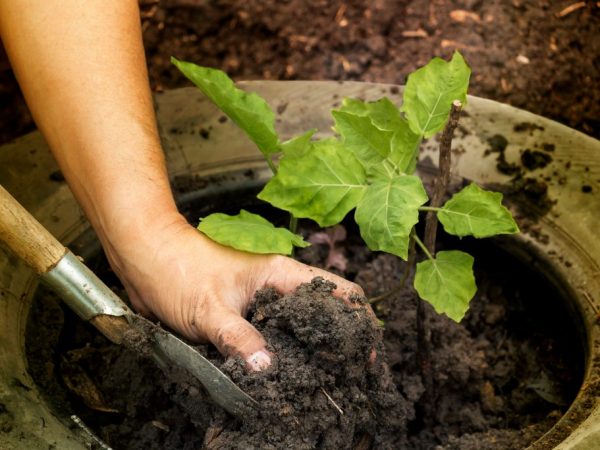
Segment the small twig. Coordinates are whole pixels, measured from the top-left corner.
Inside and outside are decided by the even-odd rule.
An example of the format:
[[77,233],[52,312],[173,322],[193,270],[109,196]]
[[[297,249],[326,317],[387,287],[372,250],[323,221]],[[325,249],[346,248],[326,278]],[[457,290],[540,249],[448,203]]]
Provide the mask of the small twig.
[[320,389],[327,398],[338,411],[341,414],[339,415],[344,415],[344,414],[343,410],[339,407],[331,397],[325,390],[325,389],[321,387]]
[[[460,101],[457,100],[453,102],[449,119],[443,131],[440,143],[439,156],[439,174],[434,183],[434,189],[429,207],[440,207],[450,179],[451,154],[451,146],[453,134],[458,124],[462,105]],[[435,254],[435,245],[437,230],[437,216],[433,211],[429,211],[426,217],[426,223],[424,241],[431,254]]]
[[91,439],[104,450],[112,450],[112,448],[107,445],[90,430],[77,415],[71,415],[70,417],[73,422]]
[[582,1],[570,5],[565,8],[555,15],[559,18],[561,18],[566,16],[573,12],[586,6],[586,2]]

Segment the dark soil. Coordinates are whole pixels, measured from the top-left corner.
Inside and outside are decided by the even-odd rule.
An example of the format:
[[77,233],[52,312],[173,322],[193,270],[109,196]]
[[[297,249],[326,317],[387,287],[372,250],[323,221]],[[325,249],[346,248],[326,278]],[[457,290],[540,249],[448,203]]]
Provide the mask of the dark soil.
[[[255,420],[245,420],[242,426],[222,424],[223,430],[210,444],[208,448],[314,449],[370,448],[400,448],[406,444],[407,418],[414,415],[412,406],[397,390],[385,365],[381,331],[377,323],[360,304],[360,298],[346,304],[330,294],[336,285],[317,278],[310,284],[300,286],[294,294],[281,297],[273,290],[258,292],[251,321],[268,341],[271,350],[277,357],[277,361],[266,373],[246,375],[242,362],[231,360],[222,367],[240,387],[260,403],[260,410]],[[374,349],[380,357],[370,364],[369,357]]]
[[[435,56],[449,57],[454,49],[462,50],[473,69],[471,93],[514,105],[551,118],[596,137],[600,137],[600,32],[600,9],[595,1],[587,1],[584,7],[562,16],[560,11],[576,2],[569,0],[552,1],[546,0],[382,0],[370,1],[288,0],[282,1],[268,0],[244,2],[229,0],[141,0],[143,31],[152,88],[159,90],[191,85],[168,61],[172,56],[223,69],[237,79],[297,79],[358,80],[403,84],[406,75]],[[0,54],[0,142],[5,142],[33,129],[33,123],[11,72]]]
[[[29,325],[27,346],[31,375],[65,418],[74,412],[114,449],[283,448],[432,449],[522,449],[549,429],[565,411],[578,389],[582,374],[583,355],[575,328],[564,325],[565,310],[552,285],[520,263],[493,246],[471,248],[467,238],[459,245],[475,255],[479,291],[466,318],[459,325],[426,309],[433,341],[434,416],[423,418],[423,386],[416,362],[415,294],[409,288],[377,305],[377,314],[384,322],[383,344],[380,330],[357,303],[345,303],[330,296],[331,285],[317,280],[284,298],[269,290],[258,292],[250,319],[265,336],[277,358],[273,368],[262,374],[245,374],[241,360],[224,361],[211,346],[196,347],[216,363],[261,404],[260,412],[240,423],[209,402],[201,387],[182,371],[171,370],[167,376],[138,353],[114,346],[60,305],[52,295],[42,292],[36,300]],[[358,281],[372,297],[394,286],[405,267],[394,257],[372,254],[361,245],[351,226],[348,239],[339,245],[349,259],[345,275]],[[315,245],[300,252],[299,257],[310,264],[325,265],[328,245]],[[116,280],[101,257],[90,260],[94,270],[103,273],[108,284],[116,286]],[[372,348],[379,354],[375,364],[367,362]],[[440,245],[458,247],[458,242],[446,241]]]

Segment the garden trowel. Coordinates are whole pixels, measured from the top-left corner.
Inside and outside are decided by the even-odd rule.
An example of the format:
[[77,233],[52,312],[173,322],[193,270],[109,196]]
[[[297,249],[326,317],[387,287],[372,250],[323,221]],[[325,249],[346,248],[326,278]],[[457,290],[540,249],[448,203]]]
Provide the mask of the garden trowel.
[[152,356],[162,368],[175,366],[183,368],[200,381],[215,402],[236,417],[243,418],[248,409],[256,407],[256,402],[216,367],[193,348],[176,337],[136,314],[72,253],[59,242],[0,185],[0,238],[11,250],[39,274],[42,280],[52,288],[74,312],[97,328],[100,332],[114,343],[123,344],[127,341],[127,336],[143,336],[149,347]]

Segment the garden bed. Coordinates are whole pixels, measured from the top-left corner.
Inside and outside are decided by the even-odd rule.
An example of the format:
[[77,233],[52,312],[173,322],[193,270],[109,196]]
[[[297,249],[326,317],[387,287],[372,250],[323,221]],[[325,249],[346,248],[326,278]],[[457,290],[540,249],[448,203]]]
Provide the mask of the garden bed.
[[[262,415],[240,424],[206,400],[203,390],[176,371],[166,379],[157,367],[133,353],[113,345],[63,307],[47,292],[38,293],[30,318],[27,348],[31,374],[52,405],[67,416],[74,411],[104,441],[116,449],[197,449],[204,445],[210,448],[351,448],[408,448],[505,449],[523,448],[545,433],[565,412],[578,391],[583,374],[584,359],[580,336],[572,323],[564,320],[570,315],[551,281],[504,251],[512,239],[472,247],[468,239],[450,244],[452,248],[462,247],[475,255],[478,292],[465,319],[459,325],[427,308],[434,349],[432,359],[434,385],[432,414],[424,415],[423,386],[416,359],[417,347],[415,316],[416,294],[409,288],[377,304],[376,312],[384,324],[382,342],[376,325],[358,309],[331,298],[327,284],[317,282],[284,299],[270,291],[260,292],[250,320],[263,332],[278,358],[276,365],[264,374],[246,375],[234,361],[225,362],[211,346],[198,347],[261,403]],[[367,251],[351,224],[345,224],[349,236],[341,245],[349,260],[344,275],[362,284],[368,297],[380,294],[398,282],[405,264],[393,257]],[[298,252],[298,258],[314,265],[325,265],[326,246],[317,245]],[[87,261],[110,284],[123,293],[101,255]],[[235,209],[249,197],[236,192],[225,194],[226,203]],[[187,216],[192,220],[208,211],[184,205]],[[368,362],[371,347],[378,349],[376,364]],[[208,208],[224,198],[198,202]],[[306,236],[317,230],[305,225],[301,232]]]

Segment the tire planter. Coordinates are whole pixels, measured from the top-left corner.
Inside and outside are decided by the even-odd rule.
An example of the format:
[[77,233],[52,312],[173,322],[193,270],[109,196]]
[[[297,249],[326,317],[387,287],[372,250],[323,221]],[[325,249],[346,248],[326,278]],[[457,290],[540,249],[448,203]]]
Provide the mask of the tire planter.
[[[548,196],[556,202],[536,225],[520,235],[513,253],[547,274],[568,301],[571,315],[564,320],[575,321],[580,331],[586,359],[583,387],[568,411],[549,432],[530,448],[589,449],[600,447],[600,241],[594,231],[600,219],[600,142],[550,120],[492,101],[471,97],[460,125],[465,129],[454,140],[453,174],[487,185],[508,186],[512,178],[497,171],[495,156],[486,156],[491,136],[504,135],[509,143],[505,152],[506,161],[518,161],[522,150],[546,144],[554,146],[551,163],[531,175],[548,179]],[[11,254],[0,248],[0,440],[0,449],[89,449],[79,430],[75,430],[67,417],[62,417],[43,401],[38,388],[29,376],[24,352],[27,317],[37,282],[34,274]],[[157,115],[168,166],[176,193],[179,185],[197,182],[203,193],[220,189],[219,180],[251,168],[251,176],[235,178],[237,182],[255,185],[269,178],[269,172],[257,150],[233,124],[227,120],[194,88],[185,88],[156,95]],[[61,181],[56,165],[41,135],[34,132],[0,148],[0,183],[44,225],[67,246],[91,236],[88,224],[65,183]],[[313,82],[247,82],[245,88],[259,92],[278,111],[277,126],[284,138],[317,127],[322,135],[329,134],[330,122],[329,110],[347,96],[376,99],[384,95],[397,102],[401,97],[397,86],[362,83]],[[430,170],[437,144],[429,143],[421,156],[420,170]],[[181,202],[192,200],[193,192],[179,196]],[[217,180],[206,185],[206,176]]]

